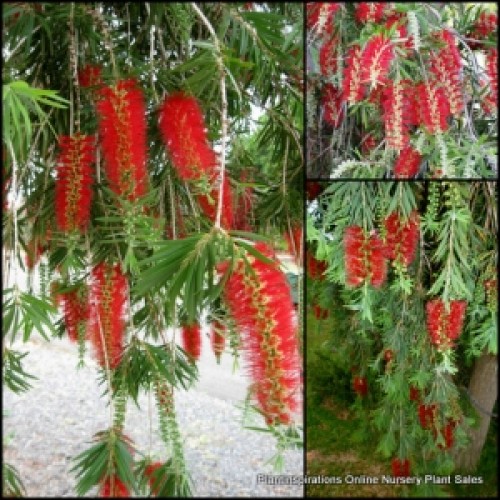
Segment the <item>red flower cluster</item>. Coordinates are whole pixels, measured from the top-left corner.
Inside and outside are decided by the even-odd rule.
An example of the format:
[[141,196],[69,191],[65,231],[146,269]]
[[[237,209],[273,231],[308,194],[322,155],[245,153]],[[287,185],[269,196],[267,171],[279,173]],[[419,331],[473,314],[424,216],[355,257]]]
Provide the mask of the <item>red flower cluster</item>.
[[402,14],[398,13],[391,16],[385,21],[385,26],[388,30],[396,24],[396,33],[398,38],[404,40],[403,43],[399,42],[399,45],[406,49],[411,50],[413,49],[413,36],[408,37],[408,32],[407,27],[403,19]]
[[439,349],[443,350],[454,346],[454,341],[460,336],[467,306],[467,302],[463,300],[455,300],[450,302],[449,312],[446,311],[444,302],[440,299],[434,299],[426,303],[427,323],[427,328],[431,343]]
[[71,341],[76,342],[78,341],[80,328],[86,328],[90,313],[87,287],[81,285],[81,287],[66,293],[57,294],[57,301],[62,305],[64,321],[68,335]]
[[356,393],[360,396],[363,397],[367,395],[368,393],[368,386],[366,377],[355,376],[353,380],[353,388]]
[[412,385],[409,389],[409,397],[410,401],[419,402],[420,402],[421,398],[421,394],[419,389],[416,387]]
[[315,318],[319,320],[323,320],[328,318],[329,314],[329,310],[327,309],[322,308],[319,304],[314,304],[313,306],[313,310]]
[[419,239],[419,217],[418,212],[414,211],[411,214],[407,222],[403,223],[398,212],[394,211],[386,218],[384,223],[386,234],[386,255],[388,259],[396,260],[406,266],[410,265],[414,259]]
[[362,153],[366,155],[376,147],[378,142],[374,134],[368,133],[363,136],[361,142],[361,147]]
[[324,77],[328,78],[336,74],[337,68],[337,55],[336,48],[339,42],[338,37],[334,37],[324,42],[320,49],[319,56],[319,62],[321,73]]
[[419,420],[420,424],[423,429],[429,429],[433,427],[437,416],[437,405],[435,404],[427,405],[423,404],[419,404],[418,408],[418,412]]
[[344,99],[351,103],[359,102],[364,98],[365,90],[362,81],[362,71],[361,60],[362,52],[359,45],[354,45],[348,49],[346,60],[346,65],[344,70],[342,86],[343,84],[343,93]]
[[399,151],[403,150],[409,146],[410,139],[409,128],[414,124],[416,107],[414,97],[411,86],[404,80],[389,83],[385,88],[381,97],[381,103],[383,110],[383,118],[385,126],[386,140],[389,147]]
[[324,280],[325,278],[324,273],[328,267],[326,262],[324,261],[317,260],[314,256],[311,251],[308,250],[306,253],[306,257],[307,271],[308,275],[311,279]]
[[328,83],[323,86],[322,93],[321,102],[323,110],[323,118],[325,122],[335,128],[339,127],[343,121],[344,117],[344,107],[343,109],[344,100],[342,91],[331,84]]
[[370,22],[373,23],[377,23],[381,21],[385,13],[385,9],[387,4],[384,2],[363,2],[357,4],[356,7],[355,17],[359,22],[364,23]]
[[78,71],[78,81],[80,86],[85,88],[90,87],[94,87],[101,86],[103,83],[101,75],[102,70],[101,66],[97,65],[90,64],[86,64],[83,68]]
[[199,323],[195,323],[191,325],[186,324],[182,326],[181,332],[181,336],[182,344],[183,348],[193,361],[197,361],[199,359],[201,352],[201,331]]
[[391,63],[394,57],[393,46],[391,41],[382,35],[373,35],[367,42],[363,50],[361,57],[361,83],[370,84],[370,88],[372,89],[379,85],[387,84],[387,77]]
[[[252,272],[245,272],[245,264],[241,261],[228,280],[224,292],[224,298],[241,333],[243,349],[246,353],[253,384],[254,391],[259,407],[265,416],[268,424],[281,423],[287,425],[291,423],[293,413],[297,408],[300,382],[298,340],[292,298],[286,277],[279,267],[278,263],[271,265],[249,256]],[[274,254],[271,248],[264,243],[258,242],[254,248],[267,257],[274,260]]]
[[437,52],[431,53],[430,60],[430,71],[441,85],[449,102],[451,114],[458,117],[464,109],[464,98],[462,90],[461,74],[462,68],[462,60],[458,49],[455,43],[455,39],[449,30],[445,29],[436,34],[437,39],[446,45]]
[[308,181],[306,184],[306,195],[308,200],[311,201],[317,198],[322,192],[325,189],[326,185],[319,182],[313,181]]
[[[169,151],[172,162],[180,178],[186,181],[206,181],[213,187],[218,180],[217,161],[215,153],[209,144],[202,111],[196,99],[181,92],[177,92],[166,98],[160,110],[159,125],[164,141]],[[223,211],[221,215],[221,225],[227,228],[233,227],[233,204],[230,184],[226,173],[223,184]],[[215,220],[219,195],[219,187],[214,187],[209,194],[199,194],[197,198],[201,208],[208,217],[213,221]]]
[[361,227],[357,226],[348,226],[345,231],[343,237],[346,274],[346,281],[349,286],[355,287],[361,285],[365,280],[369,280],[372,285],[377,288],[383,284],[386,278],[387,266],[383,241],[377,234],[366,235]]
[[488,76],[490,82],[490,86],[491,92],[490,91],[491,98],[496,104],[498,96],[498,49],[492,49],[487,52],[486,57],[486,72]]
[[218,321],[214,321],[211,326],[211,334],[210,338],[212,350],[216,357],[218,363],[220,362],[220,358],[225,349],[226,339],[225,333],[226,329],[224,324]]
[[147,189],[146,150],[146,129],[145,106],[142,92],[134,80],[121,80],[114,86],[101,88],[98,93],[97,111],[100,116],[99,127],[105,164],[105,169],[111,188],[117,195],[125,197],[132,201],[144,195]]
[[421,107],[420,110],[420,115],[422,122],[425,126],[430,134],[434,134],[444,132],[448,129],[449,125],[447,120],[450,114],[450,105],[443,88],[439,86],[436,82],[429,82],[429,85],[423,82],[416,86],[416,94]]
[[402,149],[398,157],[395,162],[394,167],[394,172],[395,178],[401,178],[399,179],[409,178],[413,177],[418,174],[421,162],[422,162],[422,157],[419,152],[409,145]]
[[410,470],[410,462],[408,459],[404,459],[394,458],[391,463],[392,467],[392,475],[395,477],[407,477],[411,475]]
[[112,265],[103,262],[94,267],[92,271],[92,284],[90,294],[90,319],[88,325],[88,336],[94,347],[97,359],[101,367],[106,367],[106,355],[108,360],[110,368],[114,369],[120,363],[122,356],[125,331],[125,313],[128,296],[128,284],[127,279],[123,274],[119,264]]
[[[446,425],[441,429],[441,433],[445,441],[445,445],[438,444],[439,449],[449,449],[453,447],[454,443],[454,430],[457,424],[455,420],[451,418],[448,418]],[[437,439],[437,430],[435,427],[433,430],[434,438]]]
[[333,19],[337,10],[341,7],[341,3],[321,3],[311,2],[307,4],[307,25],[308,29],[312,29],[321,35],[331,35],[333,32]]
[[474,40],[469,42],[470,49],[482,49],[486,47],[482,41],[486,39],[498,29],[498,19],[496,13],[490,13],[483,11],[479,16],[474,26],[472,32],[468,36]]
[[117,475],[112,476],[108,476],[101,486],[99,493],[99,497],[120,498],[126,498],[130,497],[130,492],[125,484],[121,481]]
[[92,167],[94,152],[93,137],[77,134],[71,137],[62,135],[59,139],[60,151],[57,163],[57,176],[55,188],[56,225],[62,232],[82,231],[87,227],[90,217],[90,206],[92,194]]

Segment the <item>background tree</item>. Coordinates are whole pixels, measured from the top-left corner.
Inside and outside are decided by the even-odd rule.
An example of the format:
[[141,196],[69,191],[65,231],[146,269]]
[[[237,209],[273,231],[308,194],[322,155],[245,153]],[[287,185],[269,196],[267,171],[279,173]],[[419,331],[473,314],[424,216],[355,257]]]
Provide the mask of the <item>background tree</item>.
[[307,9],[307,109],[308,177],[357,178],[391,178],[434,177],[479,178],[496,176],[497,96],[497,16],[495,3],[469,3],[457,4],[362,2],[358,3],[309,3]]
[[[377,450],[381,456],[392,459],[392,473],[396,476],[433,474],[445,475],[455,471],[473,471],[478,463],[496,401],[497,333],[497,291],[496,287],[497,233],[496,184],[484,182],[465,183],[432,181],[424,183],[390,182],[336,182],[330,184],[309,207],[307,234],[312,262],[323,270],[318,275],[309,265],[307,274],[312,277],[308,302],[316,301],[325,312],[315,316],[321,322],[328,314],[336,316],[329,344],[336,361],[336,376],[329,388],[335,395],[350,389],[355,408],[371,437],[375,431],[379,437]],[[436,494],[433,485],[426,484],[420,494]],[[314,323],[308,325],[308,335],[314,335]]]
[[[121,496],[134,492],[184,496],[192,492],[174,407],[174,391],[179,387],[188,388],[197,377],[196,362],[200,319],[205,315],[218,325],[218,355],[221,342],[240,336],[238,316],[233,324],[225,287],[235,280],[251,284],[256,272],[270,277],[276,287],[267,292],[240,285],[240,302],[249,304],[245,313],[265,315],[271,328],[245,324],[245,333],[256,342],[275,342],[275,351],[257,351],[243,338],[240,343],[253,367],[254,385],[249,396],[266,427],[278,440],[280,450],[301,440],[294,418],[299,396],[298,328],[278,328],[293,316],[289,289],[272,250],[284,246],[283,235],[301,222],[302,165],[301,128],[302,5],[298,4],[12,3],[3,7],[4,276],[3,354],[5,384],[14,391],[29,389],[29,377],[22,365],[23,354],[10,346],[21,335],[26,342],[35,328],[42,336],[66,334],[79,345],[81,363],[89,342],[97,358],[110,409],[110,427],[94,436],[94,445],[76,458],[77,494],[83,494],[97,484],[101,496]],[[152,464],[150,457],[134,459],[134,445],[123,431],[127,404],[143,390],[154,392],[166,454],[165,462]],[[271,354],[286,347],[293,363],[280,368]],[[262,298],[266,292],[272,298],[280,289],[279,318]],[[11,491],[18,491],[18,477],[9,471]],[[248,142],[267,151],[258,159]],[[262,391],[269,379],[281,390]],[[261,361],[276,370],[259,372]],[[23,270],[29,275],[26,287],[22,283]],[[56,324],[57,307],[62,317]],[[258,130],[253,123],[260,115]]]

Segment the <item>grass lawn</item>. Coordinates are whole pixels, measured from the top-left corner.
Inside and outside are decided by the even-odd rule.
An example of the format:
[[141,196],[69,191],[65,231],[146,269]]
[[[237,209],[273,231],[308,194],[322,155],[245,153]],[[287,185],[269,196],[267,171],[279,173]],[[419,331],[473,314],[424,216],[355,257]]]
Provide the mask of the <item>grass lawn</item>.
[[[484,450],[478,470],[474,475],[483,477],[483,485],[448,485],[406,486],[387,484],[367,484],[370,477],[378,477],[380,482],[383,475],[391,476],[391,461],[377,454],[378,436],[365,425],[357,409],[350,385],[350,374],[341,373],[327,362],[335,356],[329,351],[327,341],[334,325],[341,321],[340,312],[331,312],[335,317],[319,321],[311,314],[307,317],[306,396],[306,471],[308,476],[322,476],[322,481],[340,479],[341,484],[309,484],[306,488],[306,496],[315,497],[398,497],[405,496],[484,497],[496,497],[497,487],[497,473],[496,423],[492,423],[487,443]],[[350,476],[358,476],[358,480],[365,484],[345,484],[351,480]]]

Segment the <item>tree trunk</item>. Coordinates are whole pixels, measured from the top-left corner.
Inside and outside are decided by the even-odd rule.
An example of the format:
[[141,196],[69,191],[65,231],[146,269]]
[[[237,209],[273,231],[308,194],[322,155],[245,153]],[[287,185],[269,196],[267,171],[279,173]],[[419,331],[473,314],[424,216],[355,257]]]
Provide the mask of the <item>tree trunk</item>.
[[468,447],[460,451],[456,457],[456,468],[468,472],[474,471],[478,464],[487,435],[490,423],[491,416],[497,397],[498,384],[497,377],[498,361],[495,355],[483,353],[476,361],[468,390],[471,401],[477,412],[479,420],[479,425],[473,428],[468,428],[468,433],[470,440]]

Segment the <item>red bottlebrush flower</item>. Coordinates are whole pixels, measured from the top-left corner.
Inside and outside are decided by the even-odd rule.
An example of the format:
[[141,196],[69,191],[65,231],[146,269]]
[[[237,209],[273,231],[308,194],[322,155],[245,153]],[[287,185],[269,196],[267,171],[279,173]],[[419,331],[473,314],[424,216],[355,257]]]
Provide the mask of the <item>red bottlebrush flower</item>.
[[410,386],[409,391],[409,397],[410,401],[419,402],[421,401],[421,394],[420,390],[416,387],[414,386]]
[[181,339],[183,348],[193,361],[197,361],[201,354],[201,331],[199,323],[195,323],[191,325],[182,325],[182,334]]
[[[234,215],[233,212],[233,197],[230,183],[226,171],[224,178],[223,184],[221,216],[220,223],[222,227],[228,230],[233,228]],[[218,204],[220,189],[217,187],[213,187],[209,195],[205,194],[201,194],[197,195],[197,200],[204,214],[213,222],[215,222],[217,213]],[[217,178],[216,173],[212,177],[211,185],[214,186]]]
[[403,179],[407,178],[411,178],[418,174],[422,160],[422,157],[419,152],[409,145],[402,149],[398,157],[395,162],[394,167],[394,172],[395,178]]
[[450,110],[453,115],[458,116],[463,111],[464,105],[464,98],[462,90],[461,74],[462,66],[462,59],[455,43],[455,39],[449,30],[442,30],[436,36],[440,41],[444,42],[445,46],[437,52],[431,53],[430,62],[430,71],[435,76],[437,81],[441,83],[450,104]]
[[441,432],[445,441],[445,445],[440,444],[437,446],[441,449],[449,449],[453,447],[454,443],[454,431],[456,424],[454,421],[449,419],[447,424],[442,428]]
[[78,71],[78,77],[79,85],[84,88],[101,86],[103,83],[101,75],[102,70],[101,66],[91,64],[87,64]]
[[386,29],[391,29],[396,24],[396,29],[395,33],[396,37],[403,40],[403,42],[399,42],[393,41],[396,43],[401,47],[401,46],[409,50],[413,50],[413,36],[408,37],[408,31],[401,14],[398,13],[391,16],[386,20],[385,25]]
[[426,405],[421,403],[418,408],[418,412],[420,424],[423,429],[429,429],[433,427],[436,417],[437,412],[437,408],[436,404]]
[[447,120],[450,115],[450,105],[443,88],[438,86],[436,82],[429,82],[429,85],[422,83],[417,86],[416,90],[418,100],[420,104],[420,114],[422,122],[430,134],[434,134],[444,132],[448,129],[449,125]]
[[411,124],[411,112],[413,105],[413,101],[408,99],[407,86],[404,81],[396,81],[388,85],[384,90],[381,103],[384,111],[383,117],[385,125],[385,129],[387,145],[391,148],[400,151],[409,145],[410,136],[409,135],[409,128]]
[[406,477],[410,476],[410,462],[407,458],[403,460],[398,458],[394,458],[391,463],[392,469],[392,475],[395,477]]
[[463,324],[465,316],[465,312],[467,307],[467,303],[464,299],[460,301],[456,300],[450,302],[450,310],[448,316],[447,327],[446,334],[449,340],[453,341],[459,338],[461,334]]
[[370,281],[372,286],[376,288],[380,287],[385,282],[387,271],[387,264],[385,254],[385,247],[381,238],[377,234],[372,234],[369,238],[368,244],[369,244],[368,258]]
[[362,76],[361,56],[362,52],[359,45],[354,45],[348,49],[346,61],[346,67],[344,68],[343,81],[342,83],[343,87],[343,93],[344,99],[350,103],[354,103],[360,101],[364,98],[365,90],[361,80]]
[[90,208],[92,193],[92,167],[94,151],[93,137],[77,134],[71,137],[63,136],[59,137],[60,152],[57,163],[57,176],[55,188],[56,225],[62,232],[83,231],[88,225],[90,217]]
[[220,362],[220,358],[225,349],[226,339],[225,333],[226,329],[224,324],[218,321],[214,321],[211,326],[211,335],[210,337],[212,350],[216,357],[218,363]]
[[386,236],[386,242],[385,249],[387,258],[395,260],[406,266],[410,265],[414,258],[419,239],[419,214],[415,211],[412,212],[407,222],[403,224],[399,214],[396,210],[390,214],[384,221]]
[[361,142],[361,150],[364,155],[368,154],[376,147],[378,142],[376,138],[373,134],[369,133],[363,136]]
[[319,62],[321,73],[324,77],[328,78],[336,74],[337,68],[337,53],[336,49],[339,42],[337,37],[333,37],[333,38],[329,40],[324,42],[320,49],[319,56]]
[[496,103],[498,96],[498,65],[497,67],[498,59],[498,49],[489,49],[486,55],[486,72],[488,76],[490,83],[491,93],[491,97]]
[[444,302],[440,299],[435,299],[430,301],[426,304],[427,322],[427,329],[430,337],[431,343],[439,349],[443,350],[448,348],[453,347],[455,340],[459,338],[462,329],[467,303],[466,301],[451,301],[449,311],[447,313]]
[[303,252],[302,246],[303,238],[303,229],[301,224],[295,223],[297,224],[292,225],[291,231],[285,231],[284,236],[287,246],[288,253],[293,256],[296,263],[301,265]]
[[102,484],[99,493],[99,497],[120,498],[126,498],[130,497],[130,493],[126,485],[119,479],[117,475],[112,476],[107,478]]
[[343,107],[344,101],[342,91],[331,84],[327,83],[323,88],[322,93],[321,102],[323,110],[323,117],[324,121],[333,127],[338,128],[344,120],[344,111]]
[[306,260],[308,276],[312,279],[323,280],[325,279],[324,273],[328,267],[326,262],[324,261],[317,260],[314,256],[311,251],[308,250],[306,253]]
[[319,3],[311,2],[307,4],[307,25],[308,29],[313,30],[320,35],[331,35],[333,32],[333,19],[337,10],[341,7],[341,3]]
[[389,71],[391,63],[394,57],[392,42],[382,35],[375,35],[370,38],[366,44],[362,53],[360,62],[361,68],[361,83],[369,83],[372,89],[379,85],[387,83],[387,75]]
[[271,248],[260,242],[255,245],[256,250],[274,261],[273,265],[248,256],[252,272],[245,272],[245,264],[240,262],[227,281],[223,297],[241,333],[243,351],[245,351],[253,384],[254,393],[259,407],[265,416],[267,424],[281,423],[287,425],[291,423],[293,411],[297,411],[300,381],[297,327],[294,317],[294,309],[289,285],[285,274],[280,270]]
[[384,16],[385,12],[386,3],[382,2],[363,2],[357,4],[356,7],[355,17],[358,22],[363,23],[371,22],[372,23],[377,23],[381,21]]
[[343,236],[346,276],[346,282],[348,286],[356,287],[363,283],[367,276],[364,251],[365,241],[365,236],[362,228],[358,226],[351,226],[346,228]]
[[353,380],[353,388],[356,393],[360,396],[363,397],[367,395],[368,393],[368,386],[366,377],[362,377],[356,376]]
[[313,306],[313,310],[315,318],[319,320],[323,320],[328,318],[329,316],[329,311],[330,310],[322,308],[319,304],[314,304]]
[[86,328],[87,323],[90,311],[88,297],[88,292],[87,287],[82,286],[72,291],[60,294],[58,294],[58,302],[62,304],[64,321],[68,335],[71,341],[77,342],[79,337],[79,330]]
[[480,39],[486,39],[498,29],[498,19],[496,13],[489,13],[484,10],[479,16],[474,26],[474,34]]
[[154,495],[158,495],[160,491],[162,485],[165,481],[165,477],[161,475],[158,471],[160,469],[165,465],[160,462],[155,462],[146,466],[144,470],[144,475],[147,479],[149,484],[151,493]]
[[322,193],[326,186],[326,185],[319,182],[313,181],[308,181],[306,184],[306,191],[307,201],[311,201],[315,199]]
[[184,180],[198,180],[205,176],[211,178],[216,169],[217,161],[215,153],[208,142],[203,114],[199,104],[194,97],[179,92],[170,95],[165,100],[160,109],[159,127],[170,154],[172,162],[177,171],[180,178]]
[[120,363],[122,356],[125,331],[125,313],[128,296],[128,284],[127,279],[123,274],[119,264],[112,265],[105,263],[99,263],[92,271],[92,284],[90,294],[90,319],[88,325],[88,336],[94,347],[97,359],[101,367],[105,367],[107,358],[111,369],[115,368]]
[[125,197],[132,202],[146,193],[148,181],[146,167],[146,128],[145,105],[142,92],[134,80],[121,80],[114,86],[101,88],[98,93],[97,111],[100,117],[99,128],[101,138],[105,169],[111,188],[117,195]]

